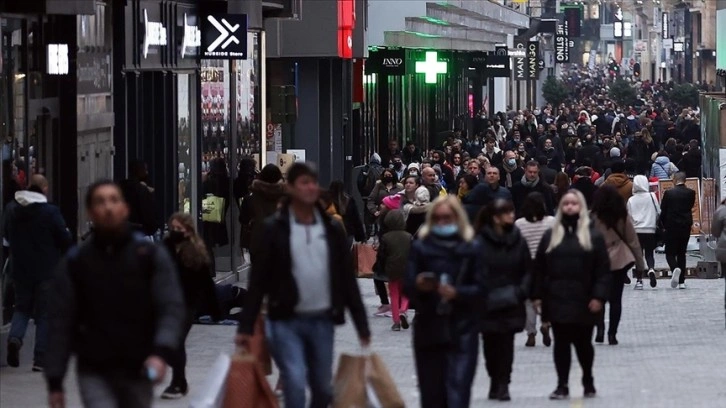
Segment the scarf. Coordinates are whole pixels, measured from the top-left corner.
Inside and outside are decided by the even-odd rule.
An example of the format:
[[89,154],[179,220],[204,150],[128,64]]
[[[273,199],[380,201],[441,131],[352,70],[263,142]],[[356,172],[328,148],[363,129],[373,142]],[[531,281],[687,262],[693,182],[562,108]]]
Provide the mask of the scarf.
[[538,176],[535,180],[531,181],[527,180],[526,176],[523,176],[521,180],[522,185],[528,188],[533,188],[537,186],[540,180],[540,179]]

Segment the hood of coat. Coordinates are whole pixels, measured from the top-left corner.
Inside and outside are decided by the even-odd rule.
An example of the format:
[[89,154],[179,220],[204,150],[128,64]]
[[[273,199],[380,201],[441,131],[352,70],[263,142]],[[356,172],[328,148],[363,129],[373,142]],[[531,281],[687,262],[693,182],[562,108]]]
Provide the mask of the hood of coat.
[[620,188],[624,186],[629,182],[631,182],[631,181],[627,175],[622,173],[614,173],[609,176],[608,177],[606,181],[608,185],[611,185],[617,188]]
[[517,244],[521,236],[519,229],[513,225],[511,230],[505,232],[501,235],[496,233],[492,226],[486,225],[481,229],[480,234],[482,238],[498,246],[511,247]]
[[26,190],[22,190],[15,193],[14,197],[20,206],[26,207],[32,204],[44,203],[48,202],[46,196],[40,193],[35,192]]
[[392,210],[387,213],[384,219],[384,224],[387,231],[400,231],[405,230],[406,224],[403,212],[399,210]]
[[666,156],[660,156],[655,159],[655,163],[657,163],[657,164],[665,167],[666,166],[669,164],[670,164],[670,159]]
[[416,189],[415,194],[416,199],[416,203],[420,205],[430,203],[431,199],[429,191],[425,186],[421,186]]
[[645,193],[649,193],[650,189],[649,181],[645,176],[641,175],[636,175],[633,180],[633,194]]
[[261,195],[268,199],[272,200],[276,200],[280,198],[286,194],[285,184],[281,183],[271,183],[265,182],[261,180],[254,180],[250,187],[250,192]]

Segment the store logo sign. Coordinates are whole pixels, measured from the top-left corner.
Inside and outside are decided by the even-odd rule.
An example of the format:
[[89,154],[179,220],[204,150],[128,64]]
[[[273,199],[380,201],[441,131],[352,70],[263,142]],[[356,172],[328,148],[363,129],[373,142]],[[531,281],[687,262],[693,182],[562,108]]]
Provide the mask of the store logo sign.
[[167,30],[161,22],[148,21],[148,14],[146,9],[144,9],[144,32],[143,53],[143,57],[147,58],[150,46],[167,46]]
[[50,75],[65,75],[69,73],[69,67],[68,44],[47,44],[47,73]]
[[396,68],[400,66],[403,62],[403,58],[384,58],[383,61],[383,66],[389,68]]
[[196,25],[188,25],[187,20],[187,15],[185,12],[184,17],[184,26],[183,24],[184,32],[182,42],[181,57],[184,58],[188,53],[188,48],[193,48],[200,47],[201,43],[201,32]]
[[203,21],[201,33],[201,46],[203,50],[202,57],[210,59],[247,59],[247,14],[221,14],[219,15],[208,15]]

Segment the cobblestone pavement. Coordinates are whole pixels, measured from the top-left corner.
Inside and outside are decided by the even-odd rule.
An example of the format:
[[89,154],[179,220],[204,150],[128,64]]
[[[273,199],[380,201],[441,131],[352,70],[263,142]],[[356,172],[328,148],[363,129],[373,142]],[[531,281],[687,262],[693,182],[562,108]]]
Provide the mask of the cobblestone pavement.
[[[620,407],[697,408],[726,407],[726,388],[724,384],[726,353],[726,331],[724,327],[724,280],[688,280],[689,290],[671,290],[667,280],[659,280],[658,289],[636,292],[627,285],[624,296],[624,312],[618,336],[620,346],[597,345],[594,374],[599,394],[594,400],[581,400],[582,388],[579,384],[580,372],[573,354],[573,370],[571,376],[571,400],[567,402],[552,402],[545,399],[556,383],[551,351],[539,344],[534,348],[524,348],[524,334],[517,335],[511,390],[513,400],[507,407]],[[408,406],[419,406],[409,332],[390,332],[391,319],[371,318],[375,351],[383,356]],[[199,392],[209,368],[220,353],[231,353],[234,327],[197,325],[192,329],[188,342],[188,373],[192,397]],[[0,407],[32,408],[45,406],[45,387],[40,374],[30,372],[31,341],[24,347],[21,368],[0,367]],[[472,408],[499,405],[485,400],[489,381],[481,360],[474,386]],[[350,324],[337,330],[336,352],[358,353],[357,339]],[[360,281],[368,309],[373,312],[378,305],[371,281]],[[74,374],[66,380],[69,407],[80,407]],[[188,398],[172,402],[157,400],[155,407],[189,407]]]

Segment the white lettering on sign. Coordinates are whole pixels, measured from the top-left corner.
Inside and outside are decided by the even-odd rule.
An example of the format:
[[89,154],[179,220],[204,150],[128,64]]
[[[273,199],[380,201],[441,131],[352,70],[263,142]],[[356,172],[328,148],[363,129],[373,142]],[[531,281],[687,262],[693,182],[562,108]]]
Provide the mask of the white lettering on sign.
[[150,45],[159,46],[167,46],[167,31],[161,22],[148,21],[148,14],[146,9],[144,9],[144,30],[143,57],[147,58]]
[[387,67],[396,67],[400,66],[403,62],[403,58],[384,58],[383,61],[383,65]]
[[50,75],[65,75],[69,73],[69,67],[68,44],[48,44],[47,49],[47,73]]
[[199,29],[196,25],[187,25],[187,15],[185,12],[184,17],[184,34],[182,44],[181,57],[184,58],[187,53],[188,48],[201,47],[201,33]]

